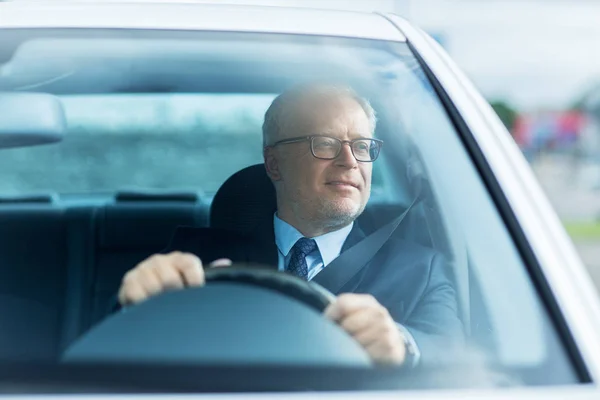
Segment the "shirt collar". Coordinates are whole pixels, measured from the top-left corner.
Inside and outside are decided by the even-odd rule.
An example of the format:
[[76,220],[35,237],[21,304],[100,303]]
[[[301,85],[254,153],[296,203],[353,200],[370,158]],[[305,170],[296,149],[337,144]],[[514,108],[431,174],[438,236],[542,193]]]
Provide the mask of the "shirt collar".
[[[325,266],[334,260],[341,252],[342,247],[353,227],[354,221],[352,223],[336,231],[333,231],[314,238],[320,253],[322,261]],[[294,245],[303,235],[295,228],[286,222],[280,219],[275,212],[274,217],[274,229],[276,245],[285,258],[288,255]]]

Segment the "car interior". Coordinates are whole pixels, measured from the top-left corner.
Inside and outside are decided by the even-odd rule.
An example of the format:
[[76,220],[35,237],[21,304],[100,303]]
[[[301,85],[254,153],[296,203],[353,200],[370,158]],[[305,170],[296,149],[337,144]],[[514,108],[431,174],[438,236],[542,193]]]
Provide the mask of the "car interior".
[[[256,35],[260,40],[251,44],[233,35],[214,38],[209,34],[198,42],[190,32],[171,32],[178,45],[166,46],[160,42],[163,33],[83,32],[74,40],[69,30],[56,30],[48,41],[43,30],[34,33],[16,29],[0,47],[0,93],[0,109],[11,118],[0,119],[0,157],[15,147],[45,146],[58,149],[69,133],[69,122],[60,96],[77,94],[266,93],[275,94],[296,83],[317,80],[349,81],[359,92],[367,94],[378,113],[376,136],[386,142],[379,167],[391,196],[373,195],[358,222],[367,235],[402,214],[416,198],[415,204],[393,235],[439,251],[447,259],[458,296],[459,312],[468,342],[498,359],[500,321],[511,317],[506,313],[492,320],[479,275],[474,272],[472,248],[444,205],[426,168],[439,156],[425,155],[414,137],[399,122],[397,104],[387,100],[390,81],[401,87],[400,72],[428,81],[406,43],[375,43],[353,39],[351,47],[342,39],[304,37],[293,42]],[[59,361],[66,350],[113,313],[117,292],[124,274],[142,260],[165,249],[178,227],[203,228],[207,238],[220,232],[251,236],[272,217],[276,207],[274,189],[261,164],[252,162],[235,169],[213,194],[195,190],[116,189],[110,193],[80,195],[51,192],[0,195],[0,326],[0,361]],[[362,58],[365,62],[350,63],[348,57]],[[543,372],[531,379],[544,381]],[[219,247],[210,249],[218,259]],[[224,37],[232,44],[223,47]],[[137,39],[149,39],[138,46]],[[43,58],[55,51],[57,56]]]
[[[213,228],[248,235],[271,218],[276,208],[274,189],[260,163],[239,171],[223,184],[210,203],[194,193],[160,193],[144,192],[116,193],[112,202],[103,205],[65,206],[49,195],[4,197],[0,209],[0,252],[2,259],[2,298],[0,315],[6,322],[0,343],[0,358],[19,360],[56,360],[73,341],[111,313],[123,275],[140,261],[165,249],[177,227]],[[427,201],[423,201],[409,213],[395,234],[430,247],[435,243],[450,257],[449,244],[441,234],[443,229]],[[406,206],[382,203],[370,205],[358,220],[362,228],[369,233],[401,214]],[[415,179],[414,193],[425,190],[417,186],[427,185],[426,178]],[[463,318],[469,317],[464,309]]]

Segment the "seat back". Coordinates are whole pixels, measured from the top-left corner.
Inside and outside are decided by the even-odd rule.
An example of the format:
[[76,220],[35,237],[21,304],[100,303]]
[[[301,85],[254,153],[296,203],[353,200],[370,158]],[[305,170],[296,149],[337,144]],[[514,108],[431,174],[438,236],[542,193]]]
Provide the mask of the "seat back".
[[91,293],[93,299],[90,308],[90,319],[84,322],[84,328],[91,326],[109,314],[115,295],[126,272],[151,255],[162,252],[167,246],[176,228],[180,226],[205,227],[208,223],[208,206],[195,201],[159,202],[138,202],[134,201],[106,206],[99,210],[96,216],[95,230],[94,263],[91,279],[92,284]]
[[178,195],[173,197],[162,195],[149,201],[147,197],[122,196],[115,203],[99,206],[60,206],[51,201],[35,202],[5,202],[0,205],[0,327],[0,360],[23,360],[55,361],[62,351],[85,331],[109,313],[124,274],[142,260],[153,254],[161,252],[168,244],[175,229],[180,226],[204,227],[208,225],[208,206],[195,196]]
[[59,349],[64,308],[68,261],[67,240],[68,231],[65,216],[65,211],[50,204],[37,204],[3,205],[0,209],[0,327],[0,360],[26,360],[47,361],[55,359]]
[[267,175],[263,164],[256,164],[240,170],[227,179],[220,187],[212,201],[210,212],[210,227],[237,232],[243,235],[259,235],[268,238],[273,236],[272,227],[273,216],[277,208],[275,190],[273,184]]

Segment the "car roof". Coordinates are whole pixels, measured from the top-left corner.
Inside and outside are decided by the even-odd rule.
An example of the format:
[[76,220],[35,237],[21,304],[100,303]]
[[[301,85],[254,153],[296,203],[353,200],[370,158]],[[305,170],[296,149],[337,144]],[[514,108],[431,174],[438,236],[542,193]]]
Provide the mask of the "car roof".
[[182,1],[168,3],[152,1],[142,4],[134,2],[53,2],[9,2],[0,4],[0,28],[104,28],[200,30],[215,31],[278,33],[363,38],[393,41],[406,41],[405,37],[398,28],[383,15],[375,13],[299,8],[214,4],[204,4]]

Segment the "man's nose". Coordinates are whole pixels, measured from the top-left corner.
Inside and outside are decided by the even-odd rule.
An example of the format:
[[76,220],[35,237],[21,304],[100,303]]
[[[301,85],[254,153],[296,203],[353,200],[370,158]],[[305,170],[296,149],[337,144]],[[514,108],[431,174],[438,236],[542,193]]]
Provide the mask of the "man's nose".
[[338,156],[335,160],[336,165],[348,168],[352,168],[357,165],[357,161],[352,152],[351,145],[350,143],[342,143],[342,147]]

